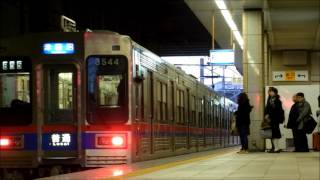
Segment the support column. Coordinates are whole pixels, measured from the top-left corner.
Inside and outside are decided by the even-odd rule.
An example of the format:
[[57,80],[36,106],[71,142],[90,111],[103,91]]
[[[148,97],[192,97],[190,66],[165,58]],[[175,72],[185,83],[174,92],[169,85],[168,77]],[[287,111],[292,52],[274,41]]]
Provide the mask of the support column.
[[264,44],[263,37],[263,14],[262,10],[252,10],[244,10],[243,15],[243,25],[242,29],[244,41],[243,56],[243,82],[244,90],[248,95],[251,103],[254,107],[250,115],[251,119],[250,131],[249,142],[249,150],[253,151],[257,151],[264,150],[265,144],[264,139],[261,138],[260,133],[260,126],[263,118],[264,108],[264,57],[263,48]]

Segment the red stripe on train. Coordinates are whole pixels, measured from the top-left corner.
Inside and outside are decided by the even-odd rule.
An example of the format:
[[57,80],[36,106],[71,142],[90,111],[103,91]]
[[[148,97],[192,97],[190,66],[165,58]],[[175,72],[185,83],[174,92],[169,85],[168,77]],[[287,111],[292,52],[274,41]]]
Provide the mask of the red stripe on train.
[[18,126],[4,127],[0,127],[0,134],[3,133],[35,133],[37,130],[37,126],[33,125],[31,126]]

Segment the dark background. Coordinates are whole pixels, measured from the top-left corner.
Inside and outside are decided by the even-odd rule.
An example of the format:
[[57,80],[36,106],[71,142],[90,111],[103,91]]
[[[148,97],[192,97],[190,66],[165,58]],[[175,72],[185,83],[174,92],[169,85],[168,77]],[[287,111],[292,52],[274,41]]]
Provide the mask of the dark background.
[[[87,29],[98,30],[105,29],[128,35],[135,41],[161,56],[182,55],[208,55],[211,48],[211,36],[209,33],[192,12],[183,0],[84,0],[44,0],[40,1],[32,0],[0,0],[0,37],[5,37],[34,32],[60,31],[60,15],[64,15],[76,21],[79,31]],[[220,48],[216,44],[215,48]]]

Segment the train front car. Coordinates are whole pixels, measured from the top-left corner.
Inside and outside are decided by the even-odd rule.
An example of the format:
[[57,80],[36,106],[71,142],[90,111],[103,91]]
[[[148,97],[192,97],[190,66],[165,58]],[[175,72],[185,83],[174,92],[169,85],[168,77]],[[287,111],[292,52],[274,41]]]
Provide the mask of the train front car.
[[29,57],[7,56],[1,56],[0,59],[0,168],[7,167],[16,168],[25,167],[29,167],[35,164],[34,160],[36,156],[37,144],[36,126],[32,119],[32,113],[34,110],[31,89],[32,85],[31,81],[32,77],[31,61]]
[[129,37],[119,35],[115,33],[101,32],[94,33],[86,33],[84,37],[86,72],[86,89],[87,93],[86,114],[86,124],[82,138],[83,140],[83,148],[85,151],[85,167],[96,167],[114,164],[125,164],[131,162],[131,128],[130,115],[129,111],[131,111],[129,104],[131,103],[130,98],[132,73],[131,52],[131,41]]
[[81,104],[84,102],[82,96],[84,86],[81,79],[81,73],[83,64],[83,39],[80,33],[41,33],[12,38],[2,39],[0,45],[2,49],[0,53],[1,68],[0,75],[0,168],[37,168],[40,166],[51,166],[65,164],[69,165],[81,164],[81,127],[83,120],[82,114],[83,108]]

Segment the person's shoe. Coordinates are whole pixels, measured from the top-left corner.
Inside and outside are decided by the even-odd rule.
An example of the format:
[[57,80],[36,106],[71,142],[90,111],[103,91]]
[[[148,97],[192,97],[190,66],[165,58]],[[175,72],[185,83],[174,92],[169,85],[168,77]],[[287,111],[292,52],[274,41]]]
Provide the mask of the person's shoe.
[[236,153],[240,154],[247,154],[249,152],[246,150],[242,150]]
[[279,150],[275,150],[274,153],[280,153],[281,151],[281,149],[277,149]]
[[269,153],[274,153],[274,149],[269,149],[271,150],[267,151]]

